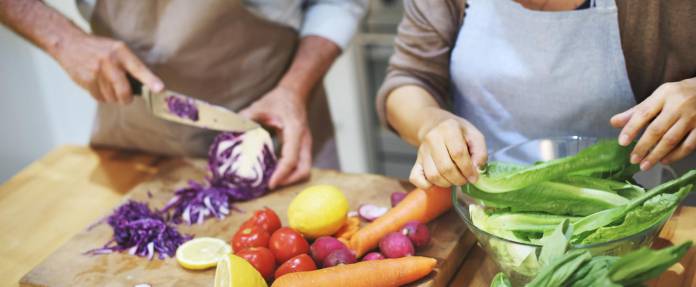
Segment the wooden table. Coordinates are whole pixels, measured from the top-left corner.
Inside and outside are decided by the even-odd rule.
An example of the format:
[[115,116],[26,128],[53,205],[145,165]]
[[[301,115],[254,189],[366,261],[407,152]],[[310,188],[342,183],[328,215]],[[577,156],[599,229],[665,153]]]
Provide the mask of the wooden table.
[[[0,187],[0,286],[17,286],[20,278],[75,234],[106,214],[121,201],[124,194],[139,183],[148,179],[157,171],[155,167],[163,158],[150,155],[104,149],[97,150],[75,146],[63,146],[49,153],[20,172]],[[493,263],[479,247],[473,247],[450,286],[488,286],[491,278],[497,271]],[[696,249],[692,248],[681,264],[674,267],[651,285],[656,286],[673,286],[696,287]],[[662,237],[671,238],[676,242],[696,239],[696,207],[683,207],[663,230]],[[462,240],[474,241],[473,237],[468,233]]]

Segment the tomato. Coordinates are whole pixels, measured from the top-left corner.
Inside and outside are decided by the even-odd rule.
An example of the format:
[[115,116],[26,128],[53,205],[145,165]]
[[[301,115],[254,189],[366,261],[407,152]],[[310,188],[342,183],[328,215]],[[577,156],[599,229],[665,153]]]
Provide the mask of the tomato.
[[282,227],[273,233],[270,239],[269,247],[275,256],[278,263],[284,262],[291,258],[304,253],[308,253],[309,249],[309,244],[300,233],[288,227]]
[[235,253],[243,249],[250,247],[268,247],[270,237],[268,232],[264,229],[258,226],[251,226],[242,228],[235,233],[232,239],[232,246]]
[[278,216],[272,209],[266,207],[263,209],[255,211],[252,217],[245,222],[242,226],[246,227],[250,225],[257,225],[267,230],[271,234],[277,230],[282,226],[280,220]]
[[273,277],[276,265],[275,258],[272,252],[268,248],[262,247],[251,247],[239,251],[236,255],[245,259],[268,281],[270,281]]
[[308,271],[316,270],[317,268],[315,262],[311,258],[311,257],[306,254],[301,254],[292,258],[285,262],[280,266],[278,268],[275,272],[275,278],[278,278],[283,275],[288,273]]

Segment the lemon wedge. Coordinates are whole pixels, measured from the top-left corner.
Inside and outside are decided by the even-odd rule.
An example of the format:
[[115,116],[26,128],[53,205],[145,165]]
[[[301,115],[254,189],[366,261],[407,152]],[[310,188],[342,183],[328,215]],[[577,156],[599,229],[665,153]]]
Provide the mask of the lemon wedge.
[[197,270],[205,269],[216,266],[216,264],[232,251],[231,247],[224,241],[220,239],[208,237],[202,237],[200,238],[196,238],[186,242],[179,247],[176,252],[176,259],[179,264],[186,269]]
[[266,287],[268,286],[262,276],[251,264],[241,257],[231,254],[229,254],[217,264],[215,275],[214,287]]

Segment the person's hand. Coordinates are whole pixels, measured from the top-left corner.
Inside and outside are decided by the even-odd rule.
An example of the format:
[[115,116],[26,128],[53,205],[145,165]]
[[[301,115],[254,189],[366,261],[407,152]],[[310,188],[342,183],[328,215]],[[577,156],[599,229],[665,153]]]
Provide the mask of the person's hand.
[[161,91],[164,87],[162,81],[149,70],[129,49],[123,42],[105,38],[88,35],[82,35],[71,41],[67,41],[53,53],[57,60],[75,82],[89,92],[93,98],[100,102],[125,104],[132,102],[132,92],[126,76],[128,73],[155,92]]
[[430,188],[433,184],[442,187],[448,187],[454,185],[463,185],[469,182],[476,182],[478,178],[478,167],[483,165],[487,160],[487,151],[484,136],[471,123],[448,112],[437,109],[431,109],[433,122],[424,124],[419,132],[420,144],[418,148],[417,160],[412,169],[409,179],[413,184],[422,189]]
[[290,90],[279,86],[268,93],[240,113],[249,118],[257,121],[264,125],[274,129],[279,133],[282,145],[280,158],[277,167],[270,180],[269,185],[272,189],[277,187],[291,184],[309,177],[312,163],[312,138],[307,123],[306,104],[298,95]]
[[666,83],[662,85],[649,97],[639,104],[630,109],[612,117],[610,123],[617,128],[622,128],[619,138],[619,143],[625,146],[631,143],[637,136],[640,131],[645,128],[645,131],[638,141],[631,155],[630,162],[636,164],[640,163],[641,170],[648,170],[659,161],[665,165],[681,159],[693,152],[696,147],[696,78],[679,82]]

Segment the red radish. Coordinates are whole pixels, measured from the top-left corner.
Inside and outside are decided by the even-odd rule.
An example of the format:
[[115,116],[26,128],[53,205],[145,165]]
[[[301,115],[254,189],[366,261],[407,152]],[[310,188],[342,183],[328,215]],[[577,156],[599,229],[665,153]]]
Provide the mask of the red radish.
[[391,202],[391,206],[393,207],[395,206],[405,198],[407,194],[406,192],[393,192],[390,197]]
[[430,241],[431,237],[427,226],[423,224],[418,221],[410,221],[404,225],[401,231],[402,234],[407,236],[411,241],[416,248],[420,248],[428,245]]
[[346,245],[337,239],[333,237],[329,236],[322,236],[314,241],[310,248],[310,252],[315,262],[320,263],[324,261],[324,260],[332,251],[340,249],[348,249]]
[[377,252],[370,252],[363,257],[361,261],[380,260],[385,258],[381,253]]
[[322,266],[323,268],[336,266],[342,264],[351,264],[357,262],[355,255],[349,250],[347,248],[343,249],[337,249],[331,252],[324,260]]
[[381,239],[379,243],[380,250],[383,255],[388,258],[397,258],[414,255],[414,247],[410,239],[406,236],[401,233],[397,232],[391,232]]
[[386,207],[378,206],[370,204],[361,204],[358,209],[358,213],[363,220],[370,221],[370,222],[380,217],[386,213],[389,209]]

